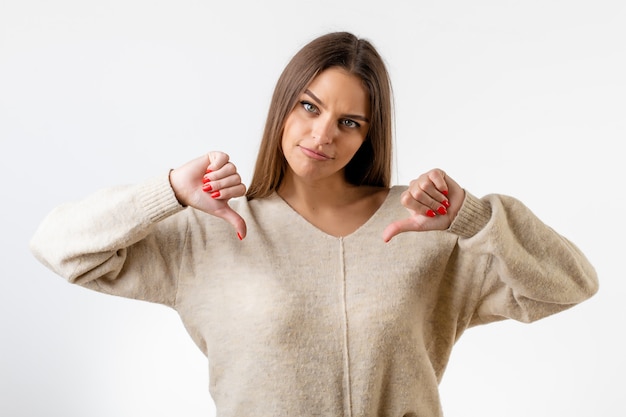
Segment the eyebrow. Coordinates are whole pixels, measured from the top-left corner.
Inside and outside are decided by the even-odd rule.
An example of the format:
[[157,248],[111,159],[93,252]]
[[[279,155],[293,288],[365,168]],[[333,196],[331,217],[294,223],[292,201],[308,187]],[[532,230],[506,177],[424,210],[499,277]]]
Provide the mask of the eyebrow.
[[[364,116],[355,114],[347,114],[343,116],[351,119],[356,119],[365,122],[369,123],[370,122],[368,118]],[[313,100],[317,102],[317,104],[321,106],[321,107],[325,107],[325,106],[321,99],[320,99],[313,93],[309,90],[307,90],[309,89],[305,90],[305,94],[309,95]]]

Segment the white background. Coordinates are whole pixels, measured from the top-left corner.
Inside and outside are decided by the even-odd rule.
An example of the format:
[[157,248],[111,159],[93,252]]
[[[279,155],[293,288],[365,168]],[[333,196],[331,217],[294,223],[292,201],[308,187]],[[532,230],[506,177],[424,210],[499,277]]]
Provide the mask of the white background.
[[2,193],[0,287],[0,415],[9,417],[212,416],[206,360],[187,335],[174,311],[161,306],[102,295],[68,284],[36,262],[28,250],[28,242],[44,215],[61,202],[78,199],[101,187],[143,180],[211,150],[227,151],[248,183],[274,83],[287,60],[309,40],[328,31],[347,30],[373,41],[387,62],[395,87],[397,152],[394,182],[405,183],[430,168],[441,167],[476,196],[494,192],[518,196],[542,219],[579,246],[598,269],[601,291],[592,299],[568,311],[530,325],[507,322],[472,329],[459,341],[441,386],[443,406],[447,417],[476,416],[486,417],[625,416],[624,268],[625,196],[624,140],[626,136],[626,7],[624,1],[420,1],[189,1],[120,0],[116,1],[0,0],[0,184]]

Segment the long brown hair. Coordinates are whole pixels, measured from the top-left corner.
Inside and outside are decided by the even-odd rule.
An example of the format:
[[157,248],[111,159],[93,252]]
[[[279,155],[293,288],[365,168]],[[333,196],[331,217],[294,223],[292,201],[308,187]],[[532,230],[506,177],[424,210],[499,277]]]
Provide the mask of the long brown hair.
[[370,125],[366,139],[352,159],[345,167],[346,180],[351,184],[389,187],[391,179],[392,141],[392,91],[388,73],[381,57],[371,43],[346,32],[335,32],[318,37],[303,47],[289,62],[279,78],[273,94],[252,180],[246,194],[247,199],[267,197],[280,185],[287,168],[287,163],[282,150],[281,143],[285,120],[296,104],[299,98],[316,75],[331,67],[340,67],[360,78],[369,94],[370,104]]

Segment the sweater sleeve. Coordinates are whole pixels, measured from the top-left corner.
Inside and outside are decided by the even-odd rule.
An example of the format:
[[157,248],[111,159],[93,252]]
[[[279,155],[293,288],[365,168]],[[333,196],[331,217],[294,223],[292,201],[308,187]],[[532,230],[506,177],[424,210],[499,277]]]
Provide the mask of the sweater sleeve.
[[458,245],[468,264],[482,258],[483,280],[476,304],[473,308],[469,324],[476,325],[509,318],[524,322],[531,322],[566,309],[587,299],[598,291],[598,280],[594,268],[576,246],[542,222],[524,205],[512,197],[500,195],[489,195],[480,200],[468,192],[461,210],[448,230],[459,236]]
[[40,262],[70,282],[101,292],[174,306],[176,294],[176,276],[180,261],[180,248],[184,245],[185,225],[178,224],[183,220],[172,215],[184,209],[176,199],[169,183],[168,175],[164,175],[136,185],[115,187],[102,190],[79,202],[61,205],[52,211],[42,222],[30,242],[31,251]]

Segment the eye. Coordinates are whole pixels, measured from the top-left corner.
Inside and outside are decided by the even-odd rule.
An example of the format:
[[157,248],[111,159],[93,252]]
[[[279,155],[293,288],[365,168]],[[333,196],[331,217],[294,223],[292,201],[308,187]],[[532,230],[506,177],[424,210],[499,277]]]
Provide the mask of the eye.
[[345,127],[352,128],[356,128],[360,127],[360,124],[350,119],[343,119],[341,120],[340,121],[340,125]]
[[310,113],[319,113],[317,106],[307,101],[300,101],[300,103],[304,109],[306,111]]

